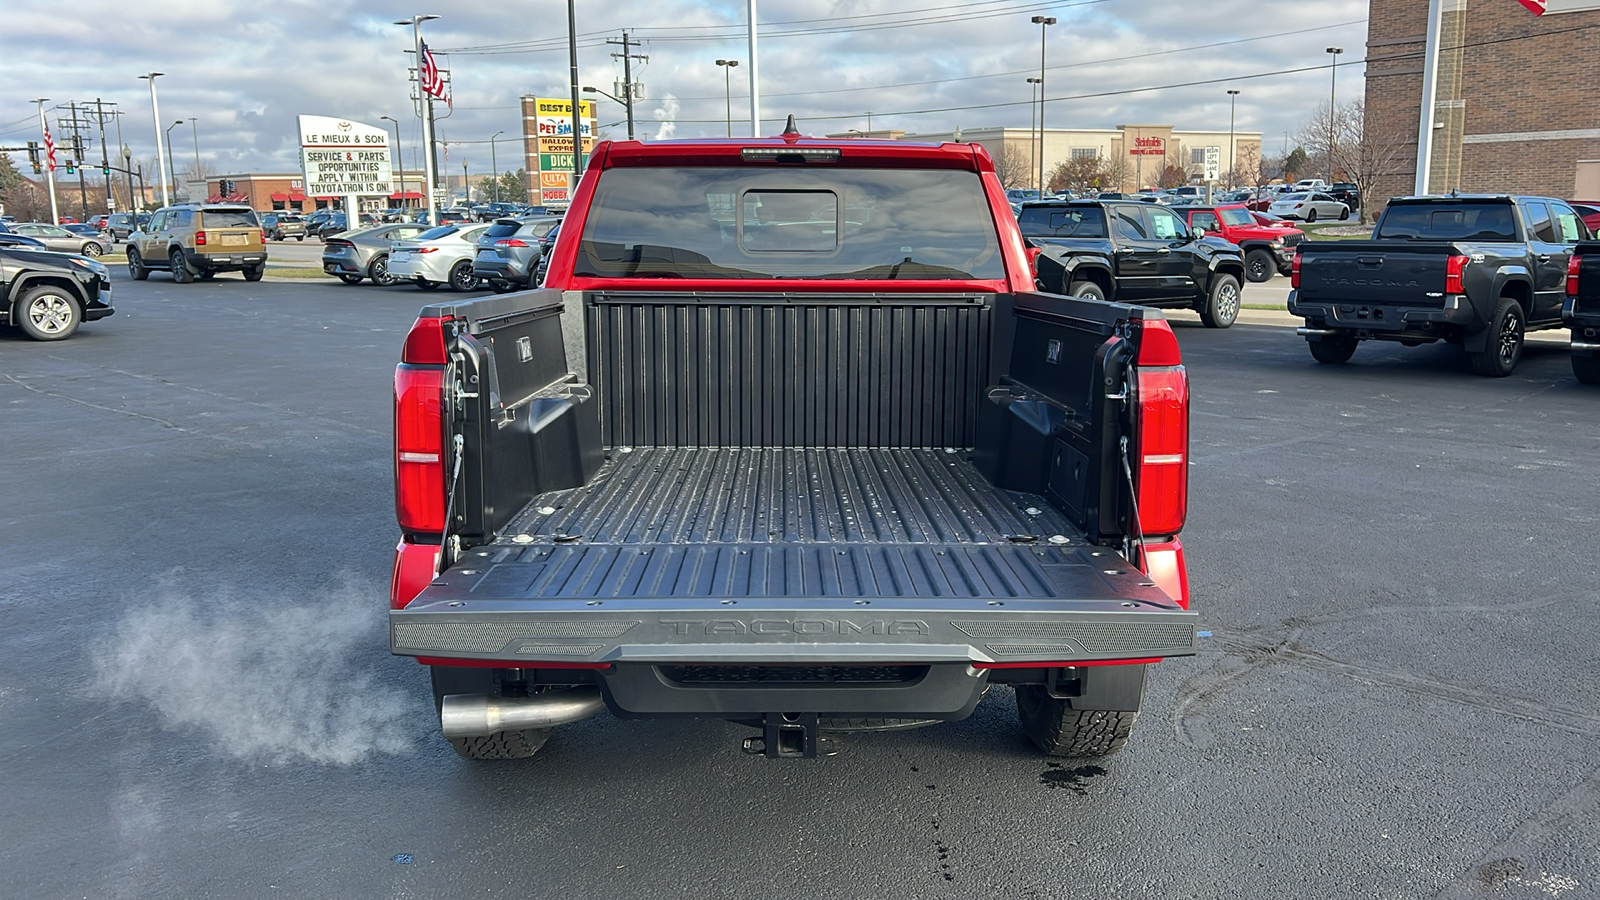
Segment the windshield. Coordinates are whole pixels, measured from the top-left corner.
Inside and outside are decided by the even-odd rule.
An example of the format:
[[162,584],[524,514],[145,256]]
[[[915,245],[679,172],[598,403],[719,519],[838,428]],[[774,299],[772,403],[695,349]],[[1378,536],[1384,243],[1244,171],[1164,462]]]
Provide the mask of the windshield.
[[747,279],[753,278],[930,279],[1004,278],[995,226],[977,173],[946,170],[853,169],[828,165],[811,168],[740,167],[618,168],[607,170],[600,179],[579,246],[574,275],[600,277]]
[[1516,240],[1516,230],[1511,205],[1503,203],[1450,203],[1437,205],[1419,204],[1392,204],[1386,209],[1374,237],[1380,240],[1444,241],[1455,240],[1498,241],[1511,242]]
[[1253,218],[1247,210],[1240,208],[1224,208],[1216,211],[1222,222],[1230,226],[1250,226],[1254,224]]
[[1107,236],[1103,209],[1096,207],[1034,207],[1024,207],[1018,221],[1020,230],[1027,237],[1066,237],[1103,238]]

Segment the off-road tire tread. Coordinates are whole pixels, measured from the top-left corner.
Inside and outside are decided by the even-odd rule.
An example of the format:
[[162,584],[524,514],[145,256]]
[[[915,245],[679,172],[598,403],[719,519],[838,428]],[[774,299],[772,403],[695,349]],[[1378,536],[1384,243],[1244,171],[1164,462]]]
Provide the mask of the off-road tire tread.
[[[1474,373],[1486,377],[1505,377],[1510,375],[1520,361],[1521,351],[1510,366],[1502,369],[1499,357],[1499,335],[1502,325],[1502,317],[1515,307],[1518,315],[1523,314],[1515,299],[1501,297],[1490,317],[1488,325],[1489,334],[1487,346],[1481,351],[1468,353],[1469,364]],[[1522,344],[1526,344],[1526,320],[1524,316]]]
[[550,736],[552,729],[521,729],[497,732],[490,735],[447,739],[456,752],[464,758],[476,760],[505,760],[531,757],[540,750]]
[[1340,364],[1348,362],[1353,355],[1360,341],[1347,338],[1339,338],[1331,339],[1325,338],[1317,341],[1308,341],[1311,354],[1317,362],[1327,364]]
[[1103,301],[1107,299],[1103,288],[1097,283],[1085,280],[1071,282],[1067,294],[1068,296],[1081,297],[1086,296],[1079,292],[1085,288],[1090,288],[1096,293],[1088,298]]
[[1072,710],[1066,701],[1047,697],[1042,685],[1023,685],[1016,688],[1017,707],[1024,731],[1036,746],[1050,756],[1080,758],[1104,757],[1116,753],[1126,746],[1139,711],[1091,710]]

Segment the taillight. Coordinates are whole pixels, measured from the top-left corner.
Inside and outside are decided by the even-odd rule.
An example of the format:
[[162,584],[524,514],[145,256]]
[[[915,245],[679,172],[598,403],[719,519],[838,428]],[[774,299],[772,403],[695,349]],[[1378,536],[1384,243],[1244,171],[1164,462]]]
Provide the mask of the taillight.
[[1187,504],[1188,405],[1189,393],[1186,371],[1182,365],[1147,367],[1141,365],[1137,370],[1137,410],[1136,441],[1131,466],[1134,471],[1139,532],[1147,539],[1177,534],[1184,526]]
[[264,245],[268,239],[266,230],[260,230],[260,239]]
[[512,247],[527,247],[530,245],[520,239],[511,238],[493,241],[495,246]]
[[433,317],[419,317],[408,332],[404,343],[401,362],[418,365],[445,365],[448,361],[445,330],[445,325],[448,319]]
[[440,248],[434,246],[426,247],[413,248],[410,252],[424,254],[435,252]]
[[1301,251],[1297,248],[1293,256],[1291,264],[1291,288],[1295,289],[1299,289],[1301,281]]
[[1462,274],[1470,258],[1463,255],[1455,255],[1448,258],[1444,291],[1446,294],[1455,295],[1464,293],[1462,285]]
[[205,231],[201,230],[197,230],[194,235],[194,244],[197,246],[203,246],[207,245],[207,235]]
[[1039,258],[1042,254],[1042,249],[1034,246],[1029,246],[1024,249],[1028,261],[1031,273],[1034,278],[1038,278],[1039,274],[1038,263]]
[[1565,293],[1569,296],[1577,296],[1579,285],[1580,263],[1581,257],[1575,254],[1570,257],[1567,268],[1567,272]]
[[404,532],[443,534],[446,513],[444,444],[442,414],[443,368],[400,364],[395,373],[395,502],[397,521]]

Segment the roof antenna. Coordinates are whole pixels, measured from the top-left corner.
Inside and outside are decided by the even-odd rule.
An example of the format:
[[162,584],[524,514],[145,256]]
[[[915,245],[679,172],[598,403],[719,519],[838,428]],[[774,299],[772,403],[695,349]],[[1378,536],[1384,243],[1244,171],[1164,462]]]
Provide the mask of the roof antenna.
[[794,114],[788,114],[787,121],[782,136],[786,137],[800,137],[801,133],[798,129]]

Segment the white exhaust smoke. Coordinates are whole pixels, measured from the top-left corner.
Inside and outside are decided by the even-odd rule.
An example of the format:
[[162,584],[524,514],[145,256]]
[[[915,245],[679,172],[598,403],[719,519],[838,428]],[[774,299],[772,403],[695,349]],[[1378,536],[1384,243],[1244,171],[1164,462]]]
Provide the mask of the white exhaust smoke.
[[99,662],[95,688],[112,698],[148,704],[158,712],[167,728],[199,732],[226,755],[253,762],[280,763],[300,761],[348,766],[375,754],[403,754],[412,748],[429,719],[422,707],[426,696],[379,680],[374,661],[385,645],[383,591],[357,588],[350,580],[312,600],[285,600],[280,596],[210,596],[202,602],[168,584],[157,597],[127,612],[106,645],[116,650]]
[[680,105],[676,97],[670,93],[663,95],[661,105],[652,112],[653,117],[661,122],[655,137],[656,140],[666,140],[675,137],[676,121],[680,111]]

